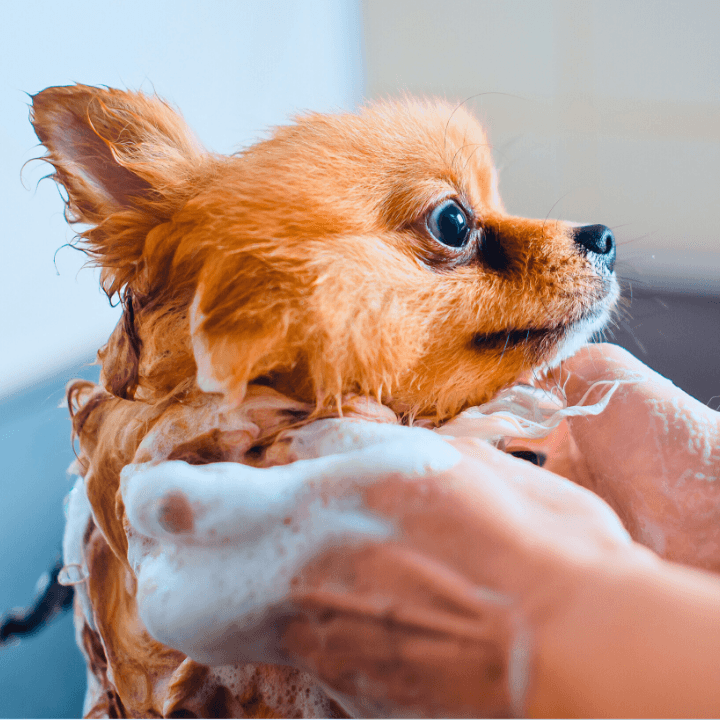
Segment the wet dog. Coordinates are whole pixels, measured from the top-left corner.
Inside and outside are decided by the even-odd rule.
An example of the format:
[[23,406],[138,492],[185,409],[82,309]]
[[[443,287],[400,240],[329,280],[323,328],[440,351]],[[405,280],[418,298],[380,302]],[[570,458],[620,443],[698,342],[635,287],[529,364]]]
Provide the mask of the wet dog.
[[[127,553],[132,530],[125,512],[119,474],[128,464],[178,459],[194,465],[226,460],[264,466],[292,461],[281,443],[283,430],[318,418],[342,415],[389,422],[442,424],[464,409],[482,403],[529,372],[559,363],[605,324],[617,299],[614,238],[608,227],[512,217],[504,211],[485,131],[461,108],[412,100],[366,106],[356,114],[303,116],[242,153],[226,157],[205,151],[176,111],[155,96],[78,85],[45,89],[33,98],[32,122],[67,197],[67,219],[83,224],[81,245],[101,269],[104,291],[122,300],[123,318],[100,353],[102,388],[75,382],[69,394],[75,434],[80,440],[79,473],[84,477],[73,500],[66,539],[66,563],[86,570],[76,604],[78,638],[92,670],[86,712],[118,716],[186,712],[220,715],[341,715],[345,711],[298,671],[263,664],[215,671],[160,643],[147,632],[137,613],[135,568]],[[182,532],[183,514],[168,504],[163,521]]]

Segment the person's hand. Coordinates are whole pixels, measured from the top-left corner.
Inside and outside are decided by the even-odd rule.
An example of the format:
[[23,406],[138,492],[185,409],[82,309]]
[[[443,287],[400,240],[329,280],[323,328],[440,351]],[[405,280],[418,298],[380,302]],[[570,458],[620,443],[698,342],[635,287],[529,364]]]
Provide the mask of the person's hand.
[[320,678],[354,711],[364,715],[491,716],[523,715],[531,674],[543,629],[564,611],[590,567],[620,564],[642,552],[631,541],[614,514],[600,498],[568,481],[484,444],[465,439],[452,442],[464,454],[459,464],[444,473],[415,480],[391,473],[362,488],[362,507],[393,525],[393,537],[359,544],[336,542],[310,561],[293,583],[291,598],[300,614],[285,625],[282,640],[290,661]]
[[[307,567],[294,588],[295,604],[306,612],[288,626],[284,639],[287,647],[332,688],[364,700],[357,709],[386,715],[399,707],[418,714],[522,714],[524,685],[512,657],[538,656],[539,646],[558,645],[545,680],[557,672],[571,678],[568,635],[579,636],[584,623],[602,626],[602,606],[645,567],[658,568],[657,559],[634,544],[623,544],[623,531],[604,503],[556,476],[465,439],[453,443],[465,453],[461,464],[429,484],[418,486],[390,478],[367,489],[364,500],[384,516],[396,518],[403,530],[399,542],[370,544],[360,549],[340,545]],[[590,346],[566,362],[555,379],[564,382],[569,404],[576,404],[595,382],[622,380],[607,408],[596,416],[569,419],[565,457],[551,457],[548,467],[603,496],[620,514],[634,537],[667,557],[693,564],[717,567],[719,542],[714,477],[718,476],[718,416],[617,346]],[[592,606],[593,578],[602,576],[604,595],[590,618],[582,610]],[[600,687],[621,686],[608,668]],[[505,606],[482,587],[514,600]],[[601,654],[603,632],[589,632]],[[608,620],[618,642],[623,643],[620,627]],[[617,698],[622,705],[632,693],[630,689]],[[541,705],[548,697],[547,682],[542,695]],[[598,400],[600,387],[587,400]],[[368,706],[367,698],[384,701]]]
[[[594,383],[606,380],[626,381],[617,388],[606,409],[596,416],[570,418],[567,422],[570,443],[558,442],[563,430],[553,439],[560,452],[550,453],[547,468],[560,473],[599,494],[615,509],[634,538],[668,559],[713,570],[720,571],[720,415],[685,393],[620,347],[608,343],[586,346],[552,374],[547,383],[564,385],[569,405],[576,404]],[[600,392],[600,388],[590,395],[588,402],[596,400]]]
[[326,420],[296,431],[287,452],[299,461],[263,470],[229,462],[194,467],[178,461],[127,467],[120,487],[128,521],[129,554],[138,582],[137,599],[140,616],[153,637],[207,665],[265,662],[292,664],[312,672],[361,714],[484,715],[522,714],[531,663],[542,630],[577,591],[578,572],[628,555],[634,547],[615,514],[599,497],[569,481],[473,440],[448,441],[432,431],[356,421]]

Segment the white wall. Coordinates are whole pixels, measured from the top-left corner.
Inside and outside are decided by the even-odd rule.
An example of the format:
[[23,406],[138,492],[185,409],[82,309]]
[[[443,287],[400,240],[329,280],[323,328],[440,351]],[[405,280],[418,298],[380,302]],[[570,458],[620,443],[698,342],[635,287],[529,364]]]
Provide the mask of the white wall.
[[303,109],[317,110],[352,109],[363,93],[360,15],[356,0],[141,0],[97,3],[92,0],[37,1],[5,3],[0,18],[0,209],[3,235],[0,283],[0,397],[25,386],[67,364],[91,358],[112,330],[118,315],[98,289],[97,272],[81,268],[85,257],[73,249],[60,249],[53,264],[54,252],[74,236],[62,218],[62,204],[53,182],[36,183],[50,169],[43,163],[31,162],[19,176],[23,163],[42,154],[28,120],[27,96],[49,86],[77,82],[155,91],[179,107],[202,141],[214,151],[231,152],[261,136],[266,127],[287,121],[288,115]]
[[599,222],[613,227],[620,243],[618,270],[627,277],[671,290],[720,294],[720,6],[719,0],[408,0],[363,0],[367,95],[375,98],[404,91],[445,97],[458,102],[484,92],[467,103],[487,125],[501,171],[500,188],[509,210],[520,215]]

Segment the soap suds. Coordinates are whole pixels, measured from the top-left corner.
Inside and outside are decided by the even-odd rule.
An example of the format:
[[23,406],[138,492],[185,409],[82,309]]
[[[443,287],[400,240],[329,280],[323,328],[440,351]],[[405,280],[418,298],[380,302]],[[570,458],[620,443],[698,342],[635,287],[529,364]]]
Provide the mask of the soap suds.
[[84,553],[84,536],[89,523],[93,521],[92,509],[85,490],[85,483],[82,477],[78,477],[67,498],[65,507],[66,523],[63,541],[63,558],[65,575],[74,587],[76,595],[79,599],[87,623],[92,630],[96,630],[93,619],[90,600],[84,581],[88,576]]
[[[452,436],[466,435],[497,444],[502,440],[519,439],[539,439],[545,437],[567,417],[597,415],[604,410],[619,387],[634,382],[633,380],[596,381],[586,392],[577,405],[567,406],[563,392],[561,396],[527,385],[516,385],[502,391],[486,404],[466,410],[435,431],[441,435]],[[584,404],[592,392],[599,388],[607,388],[601,398],[591,405]]]
[[[543,437],[569,415],[596,414],[604,409],[621,382],[595,384],[592,388],[607,387],[603,397],[593,405],[583,405],[590,391],[576,407],[567,407],[562,399],[526,385],[505,390],[484,406],[468,410],[436,431],[356,419],[323,419],[279,432],[260,468],[233,462],[191,465],[181,461],[154,462],[128,465],[121,474],[121,491],[128,522],[128,558],[138,578],[138,605],[141,618],[155,638],[206,665],[233,664],[239,660],[280,662],[273,628],[266,626],[269,611],[276,619],[290,594],[290,581],[312,557],[338,542],[387,538],[398,530],[363,507],[363,487],[397,473],[409,481],[440,474],[458,463],[462,455],[441,436],[469,435],[497,443],[508,437]],[[233,421],[242,424],[249,437],[257,436],[257,424],[245,408],[238,415],[207,413],[203,426],[222,417],[229,432]],[[251,405],[255,394],[259,413],[271,391],[252,389],[247,400]],[[157,449],[158,438],[145,445]]]
[[[180,650],[198,662],[211,665],[235,663],[244,655],[247,661],[280,662],[272,629],[263,627],[269,607],[277,618],[278,608],[290,595],[290,581],[314,555],[338,541],[380,539],[391,536],[396,529],[363,508],[362,488],[387,475],[400,474],[409,480],[441,473],[458,463],[462,455],[432,431],[359,421],[322,420],[295,431],[288,446],[289,458],[301,458],[289,464],[260,469],[232,462],[195,466],[179,461],[125,467],[121,477],[121,489],[129,524],[136,532],[128,533],[130,559],[138,578],[138,610],[150,633],[163,643]],[[164,523],[167,498],[180,495],[192,510],[192,530],[177,532]]]

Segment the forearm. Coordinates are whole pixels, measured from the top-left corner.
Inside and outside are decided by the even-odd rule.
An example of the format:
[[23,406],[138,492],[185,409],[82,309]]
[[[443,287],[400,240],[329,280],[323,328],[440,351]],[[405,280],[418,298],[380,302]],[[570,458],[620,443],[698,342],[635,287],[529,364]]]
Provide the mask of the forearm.
[[589,569],[572,570],[577,579],[565,605],[542,626],[536,638],[536,661],[526,709],[530,716],[716,717],[720,711],[720,580],[710,574],[661,561],[636,546],[629,554]]

